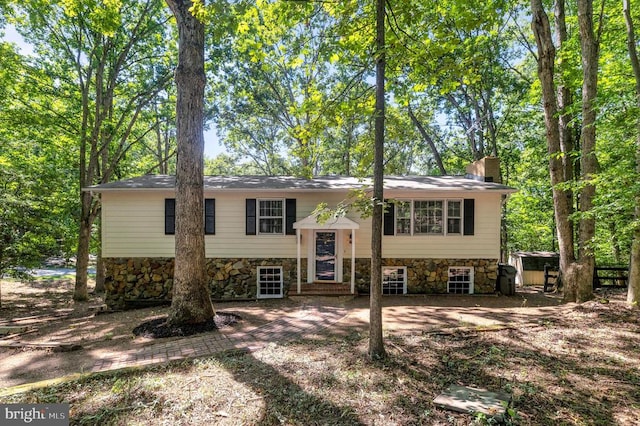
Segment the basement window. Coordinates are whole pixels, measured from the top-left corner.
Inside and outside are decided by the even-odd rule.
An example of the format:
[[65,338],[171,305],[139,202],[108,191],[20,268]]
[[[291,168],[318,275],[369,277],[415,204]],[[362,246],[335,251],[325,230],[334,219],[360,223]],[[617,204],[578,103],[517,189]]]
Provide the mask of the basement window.
[[448,280],[447,291],[451,294],[473,294],[473,287],[474,279],[473,274],[474,270],[473,267],[449,267],[448,274]]
[[407,293],[406,267],[383,267],[382,276],[382,295],[402,295]]
[[278,298],[283,298],[283,268],[280,266],[266,266],[257,268],[257,299]]

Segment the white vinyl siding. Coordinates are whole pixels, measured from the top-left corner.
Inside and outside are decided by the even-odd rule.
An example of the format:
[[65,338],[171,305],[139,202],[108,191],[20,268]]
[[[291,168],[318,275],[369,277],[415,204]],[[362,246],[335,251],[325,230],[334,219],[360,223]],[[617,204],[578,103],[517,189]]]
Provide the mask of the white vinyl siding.
[[[320,202],[325,202],[330,206],[335,206],[347,197],[346,192],[276,192],[272,194],[258,191],[206,191],[205,198],[216,198],[216,234],[205,236],[207,258],[296,258],[296,236],[278,234],[246,235],[245,204],[246,198],[265,199],[277,199],[293,198],[297,200],[296,211],[297,221],[311,214]],[[102,192],[103,257],[175,257],[174,235],[164,235],[164,198],[175,198],[174,191],[160,191],[131,190]],[[439,194],[435,200],[475,198],[475,236],[453,235],[400,235],[383,237],[383,258],[427,258],[476,259],[499,258],[500,213],[501,197],[498,193],[482,193],[466,194],[461,191]],[[370,258],[371,220],[361,218],[358,211],[348,213],[349,218],[359,223],[361,228],[354,232],[357,258]],[[342,230],[339,234],[341,252],[345,261],[351,258],[350,230]],[[313,240],[312,233],[302,229],[302,257],[307,257],[308,246]],[[398,199],[415,199],[425,194],[391,193],[385,196]]]
[[[206,257],[213,258],[242,257],[247,258],[296,258],[297,251],[295,235],[273,234],[246,235],[246,220],[245,215],[246,199],[275,199],[256,192],[247,192],[235,191],[226,193],[216,193],[216,236],[206,237]],[[284,198],[296,198],[296,218],[300,220],[310,215],[320,201],[317,195],[310,193],[278,193]],[[313,239],[305,234],[302,240],[302,257],[306,257],[307,247]],[[338,194],[333,198],[329,198],[330,202],[336,203],[344,199],[344,194]]]
[[101,193],[102,203],[102,245],[104,257],[173,257],[175,253],[174,244],[175,235],[164,235],[165,214],[164,209],[165,198],[175,198],[175,193],[162,191],[150,192],[130,191],[121,193],[109,192]]

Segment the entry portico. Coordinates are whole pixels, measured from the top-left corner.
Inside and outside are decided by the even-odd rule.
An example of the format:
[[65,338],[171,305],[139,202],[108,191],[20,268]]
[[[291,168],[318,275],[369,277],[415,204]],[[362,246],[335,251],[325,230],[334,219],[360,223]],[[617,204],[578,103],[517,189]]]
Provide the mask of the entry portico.
[[343,232],[350,232],[348,241],[351,248],[351,277],[350,281],[351,293],[355,295],[355,273],[356,245],[355,231],[359,229],[359,224],[346,217],[336,217],[323,221],[319,221],[317,215],[312,214],[294,223],[293,227],[296,231],[297,253],[297,294],[301,293],[302,282],[301,277],[301,255],[303,234],[313,244],[307,244],[307,259],[311,259],[307,263],[307,283],[322,282],[342,282],[342,276],[343,248],[340,243],[345,239],[340,237]]

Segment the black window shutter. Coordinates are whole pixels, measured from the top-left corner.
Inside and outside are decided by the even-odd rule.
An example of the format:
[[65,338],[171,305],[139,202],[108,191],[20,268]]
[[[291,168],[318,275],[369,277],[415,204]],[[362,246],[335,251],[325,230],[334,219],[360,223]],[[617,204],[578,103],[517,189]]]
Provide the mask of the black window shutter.
[[165,235],[175,235],[175,199],[165,199]]
[[246,235],[256,235],[256,199],[246,199]]
[[205,199],[205,235],[215,235],[215,199]]
[[475,209],[475,199],[464,199],[464,235],[474,235]]
[[385,208],[383,220],[383,235],[395,235],[395,204],[389,202],[389,200],[385,200]]
[[286,213],[285,230],[285,235],[295,235],[296,233],[293,225],[296,220],[296,199],[286,199],[285,206]]

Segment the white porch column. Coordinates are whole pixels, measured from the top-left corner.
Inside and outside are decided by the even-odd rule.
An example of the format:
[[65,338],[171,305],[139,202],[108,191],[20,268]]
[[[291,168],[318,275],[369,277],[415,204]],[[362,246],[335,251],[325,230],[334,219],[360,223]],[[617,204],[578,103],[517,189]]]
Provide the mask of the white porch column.
[[296,229],[297,252],[297,293],[300,294],[301,292],[301,231],[300,229]]
[[356,262],[355,255],[356,251],[355,248],[356,238],[355,233],[355,229],[352,229],[351,232],[351,294],[355,294],[355,266]]

